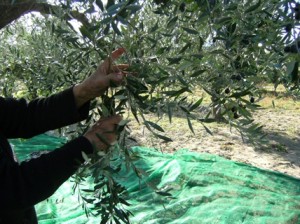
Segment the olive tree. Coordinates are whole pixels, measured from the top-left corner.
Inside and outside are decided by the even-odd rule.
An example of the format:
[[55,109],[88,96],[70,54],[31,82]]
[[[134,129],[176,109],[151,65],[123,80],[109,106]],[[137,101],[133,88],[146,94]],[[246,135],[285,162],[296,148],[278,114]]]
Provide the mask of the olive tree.
[[[15,82],[21,83],[24,88],[20,94],[30,99],[39,96],[45,96],[74,84],[85,78],[96,68],[97,64],[116,48],[121,47],[126,48],[126,53],[121,62],[130,64],[130,68],[124,72],[126,76],[124,85],[110,90],[103,96],[92,103],[92,112],[88,120],[77,127],[75,134],[84,132],[89,125],[100,116],[108,116],[115,113],[124,114],[127,110],[132,114],[136,121],[145,126],[161,141],[173,141],[170,137],[164,135],[164,129],[149,119],[145,114],[155,114],[159,117],[166,115],[171,122],[175,113],[180,113],[186,117],[188,125],[193,133],[192,121],[200,122],[207,131],[212,134],[210,130],[205,126],[206,122],[224,122],[238,129],[242,135],[249,133],[257,134],[261,129],[261,125],[255,123],[251,113],[260,106],[256,103],[261,93],[261,83],[273,83],[275,88],[282,83],[288,91],[296,93],[299,89],[299,79],[298,34],[300,14],[300,6],[296,1],[278,0],[239,1],[235,0],[149,0],[145,1],[131,0],[108,0],[105,5],[101,0],[56,1],[55,3],[31,1],[4,1],[0,2],[1,53],[1,72],[2,94],[9,96],[16,93]],[[88,214],[101,215],[103,223],[112,219],[128,223],[130,212],[122,206],[130,205],[124,198],[125,189],[113,177],[124,166],[133,169],[140,178],[146,174],[133,164],[138,157],[126,144],[129,134],[127,119],[119,125],[120,138],[118,146],[114,146],[109,155],[84,155],[86,162],[74,177],[75,187],[81,195],[83,206]],[[204,105],[202,97],[195,98],[196,91],[202,91],[210,96],[211,101],[210,105]],[[31,27],[20,17],[31,12],[40,12],[42,16],[31,17]],[[79,189],[83,179],[93,179],[90,188]],[[210,108],[206,114],[198,114],[199,106]],[[169,192],[163,192],[150,184],[161,195],[170,196]],[[80,26],[78,30],[72,23],[72,19]]]

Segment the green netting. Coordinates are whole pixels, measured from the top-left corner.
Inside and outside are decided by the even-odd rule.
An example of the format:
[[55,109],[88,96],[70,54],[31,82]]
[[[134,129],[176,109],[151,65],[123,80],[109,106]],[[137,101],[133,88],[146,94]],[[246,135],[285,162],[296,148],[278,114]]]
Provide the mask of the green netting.
[[[228,224],[243,223],[248,224],[252,223],[273,224],[300,223],[300,180],[280,173],[263,170],[245,164],[233,162],[214,155],[193,153],[186,150],[182,150],[174,154],[164,154],[153,149],[140,147],[135,147],[134,150],[139,152],[142,158],[136,165],[149,172],[150,176],[146,181],[151,181],[161,187],[172,187],[173,199],[160,196],[155,193],[143,183],[139,185],[138,178],[132,173],[121,172],[118,178],[129,191],[128,199],[131,204],[130,210],[134,215],[131,219],[132,223],[150,224],[165,223],[179,224],[188,223],[194,224],[201,223],[224,223]],[[92,218],[88,219],[78,202],[77,195],[71,195],[73,184],[68,181],[49,199],[36,206],[39,223],[44,224],[64,223],[71,224],[99,223],[99,218]],[[63,143],[62,139],[43,135],[26,141],[12,141],[16,151],[24,159],[24,154],[40,148],[50,150]]]

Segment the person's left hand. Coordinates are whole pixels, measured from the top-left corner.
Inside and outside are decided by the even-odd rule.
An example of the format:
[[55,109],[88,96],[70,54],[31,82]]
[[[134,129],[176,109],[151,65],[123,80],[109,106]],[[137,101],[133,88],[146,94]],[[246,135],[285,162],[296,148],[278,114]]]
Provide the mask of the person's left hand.
[[110,145],[114,143],[117,139],[117,135],[116,128],[122,119],[123,118],[119,115],[113,115],[113,116],[102,118],[97,122],[89,129],[87,131],[83,136],[87,138],[94,147],[96,149],[99,151],[106,152]]
[[118,59],[126,50],[123,48],[119,48],[111,53],[111,55],[100,64],[95,72],[81,83],[76,86],[74,90],[75,96],[79,102],[78,106],[82,105],[81,101],[87,101],[95,98],[102,95],[111,85],[120,85],[124,78],[123,70],[128,68],[130,65],[126,64],[113,65],[114,60]]

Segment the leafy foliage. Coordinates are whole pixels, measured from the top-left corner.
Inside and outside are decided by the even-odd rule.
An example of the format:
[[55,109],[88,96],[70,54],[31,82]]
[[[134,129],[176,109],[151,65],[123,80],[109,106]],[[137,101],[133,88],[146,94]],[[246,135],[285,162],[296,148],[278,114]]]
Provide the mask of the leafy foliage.
[[[116,113],[123,114],[129,110],[138,122],[143,124],[157,137],[163,141],[173,140],[164,134],[164,129],[154,122],[146,119],[145,114],[156,114],[159,118],[166,114],[171,122],[175,113],[183,113],[192,132],[195,132],[192,125],[193,120],[201,122],[206,131],[213,135],[205,125],[206,122],[219,121],[225,122],[238,129],[242,135],[247,133],[256,134],[263,128],[252,119],[252,112],[260,107],[256,104],[261,94],[261,83],[272,82],[275,90],[279,84],[283,84],[287,90],[297,94],[299,90],[299,60],[298,40],[300,13],[300,5],[296,1],[276,0],[271,1],[261,0],[253,1],[221,0],[166,0],[162,1],[108,0],[106,6],[101,0],[89,1],[84,0],[74,1],[67,0],[56,3],[63,9],[69,11],[78,9],[85,14],[89,21],[83,24],[79,28],[64,20],[64,15],[43,17],[35,16],[31,19],[33,24],[30,29],[25,26],[26,21],[16,23],[1,32],[1,73],[2,95],[11,96],[16,93],[15,83],[20,83],[26,91],[16,95],[30,98],[48,95],[74,84],[88,76],[96,67],[100,60],[105,58],[116,47],[123,47],[128,50],[122,62],[130,64],[127,74],[125,85],[111,90],[92,104],[94,110],[88,120],[72,131],[76,134],[84,132],[88,126],[101,116],[108,116]],[[96,215],[101,214],[103,223],[109,220],[117,223],[121,220],[128,224],[130,214],[122,205],[128,205],[124,198],[125,189],[113,178],[125,161],[125,167],[134,169],[141,178],[145,173],[134,166],[134,161],[137,157],[125,146],[129,131],[126,122],[120,126],[120,138],[118,146],[107,155],[94,155],[86,157],[86,163],[79,171],[74,180],[80,193],[85,210]],[[203,98],[194,98],[192,94],[200,89],[211,97],[210,111],[206,114],[199,117],[198,109],[203,106]],[[80,190],[81,180],[93,178],[94,189]],[[88,204],[94,205],[92,211]],[[167,192],[160,192],[163,196]]]

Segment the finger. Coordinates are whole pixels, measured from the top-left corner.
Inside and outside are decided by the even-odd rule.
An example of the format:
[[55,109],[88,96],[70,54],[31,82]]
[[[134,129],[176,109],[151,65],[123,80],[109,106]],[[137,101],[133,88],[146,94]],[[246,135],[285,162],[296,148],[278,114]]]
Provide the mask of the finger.
[[119,58],[125,51],[125,49],[123,48],[118,48],[118,49],[112,52],[111,55],[112,60],[115,60]]
[[119,72],[120,70],[122,70],[120,71],[125,70],[129,68],[129,64],[117,64],[119,65],[115,65],[112,67],[112,71],[115,72]]
[[106,124],[109,130],[115,132],[118,125],[121,121],[122,120],[122,116],[118,115],[115,115],[110,117],[106,120]]
[[109,117],[101,118],[98,122],[99,124],[104,123],[118,124],[122,119],[122,116],[120,115],[113,115]]
[[111,69],[113,61],[119,58],[125,51],[125,49],[124,48],[120,48],[112,52],[110,56],[104,60],[104,62],[99,66],[107,72],[105,73],[109,73],[112,69],[113,71],[112,67]]

